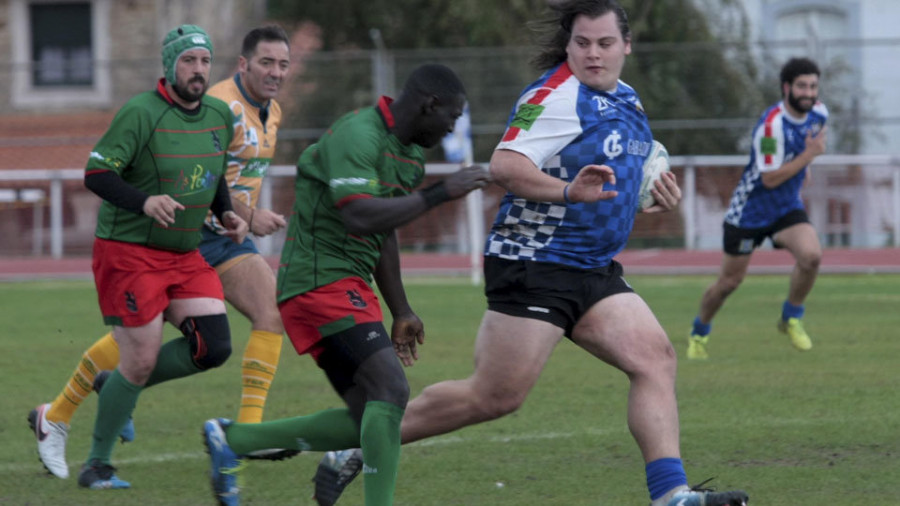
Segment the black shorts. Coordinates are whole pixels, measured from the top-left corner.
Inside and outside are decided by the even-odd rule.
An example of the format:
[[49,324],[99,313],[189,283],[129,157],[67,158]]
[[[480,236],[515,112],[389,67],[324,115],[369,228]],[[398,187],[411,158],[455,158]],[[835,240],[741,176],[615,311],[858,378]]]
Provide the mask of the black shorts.
[[773,237],[776,233],[791,226],[801,223],[811,223],[805,210],[799,209],[785,214],[768,227],[750,229],[737,227],[727,223],[723,224],[723,249],[726,254],[739,256],[751,254],[756,247],[760,246],[767,237],[771,240],[775,248],[782,247],[775,243]]
[[485,291],[489,309],[507,315],[546,321],[563,329],[566,336],[571,338],[572,330],[580,318],[597,302],[607,297],[620,293],[630,293],[634,291],[623,277],[623,269],[620,263],[613,261],[606,267],[588,270],[565,266],[560,264],[509,260],[486,255],[484,262],[484,270],[486,282]]
[[341,396],[355,384],[353,379],[361,364],[373,354],[383,349],[392,347],[393,343],[382,322],[378,321],[358,324],[350,328],[325,337],[320,342],[323,350],[316,359],[319,366],[325,373],[334,388]]

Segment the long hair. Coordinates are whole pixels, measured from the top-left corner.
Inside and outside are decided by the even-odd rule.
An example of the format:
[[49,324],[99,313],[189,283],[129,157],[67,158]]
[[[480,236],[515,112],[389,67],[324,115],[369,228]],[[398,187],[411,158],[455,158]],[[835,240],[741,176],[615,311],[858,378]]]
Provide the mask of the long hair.
[[631,34],[626,13],[617,0],[561,0],[550,2],[551,15],[545,19],[536,22],[532,26],[538,33],[540,50],[538,54],[532,58],[531,63],[540,70],[545,70],[553,67],[563,62],[567,59],[566,47],[569,41],[574,20],[579,15],[584,15],[592,19],[599,17],[611,12],[616,14],[618,26],[624,40],[629,42]]

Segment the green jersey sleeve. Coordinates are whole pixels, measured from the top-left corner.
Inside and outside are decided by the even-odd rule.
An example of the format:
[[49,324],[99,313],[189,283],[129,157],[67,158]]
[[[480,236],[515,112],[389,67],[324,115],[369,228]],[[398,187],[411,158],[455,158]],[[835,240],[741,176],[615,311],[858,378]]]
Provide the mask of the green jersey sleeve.
[[116,172],[121,175],[123,170],[132,164],[152,132],[150,111],[140,105],[137,100],[131,100],[122,107],[115,116],[110,126],[91,152],[86,165],[86,172],[107,170]]
[[378,169],[381,165],[379,158],[384,155],[383,140],[384,136],[371,128],[365,128],[357,122],[349,122],[334,130],[319,150],[324,166],[328,168],[327,181],[333,202],[340,206],[342,201],[350,197],[363,195],[380,196],[380,175]]

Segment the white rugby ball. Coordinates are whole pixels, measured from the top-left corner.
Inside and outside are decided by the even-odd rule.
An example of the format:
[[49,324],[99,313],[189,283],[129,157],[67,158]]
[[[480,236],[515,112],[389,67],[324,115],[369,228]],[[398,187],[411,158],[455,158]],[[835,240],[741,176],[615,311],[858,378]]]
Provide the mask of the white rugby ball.
[[654,140],[649,154],[643,166],[643,176],[639,191],[638,200],[638,209],[642,211],[657,204],[651,192],[655,185],[655,182],[659,180],[664,172],[670,171],[669,156],[665,146]]

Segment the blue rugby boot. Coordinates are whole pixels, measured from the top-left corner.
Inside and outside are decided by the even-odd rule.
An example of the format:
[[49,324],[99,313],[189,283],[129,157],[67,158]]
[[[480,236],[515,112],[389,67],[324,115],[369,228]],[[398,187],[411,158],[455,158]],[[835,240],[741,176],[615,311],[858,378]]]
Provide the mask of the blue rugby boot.
[[245,467],[245,463],[228,445],[224,429],[234,422],[223,418],[206,420],[203,428],[204,442],[211,460],[210,480],[214,495],[220,506],[238,506],[240,502],[240,487],[238,481],[238,474]]

